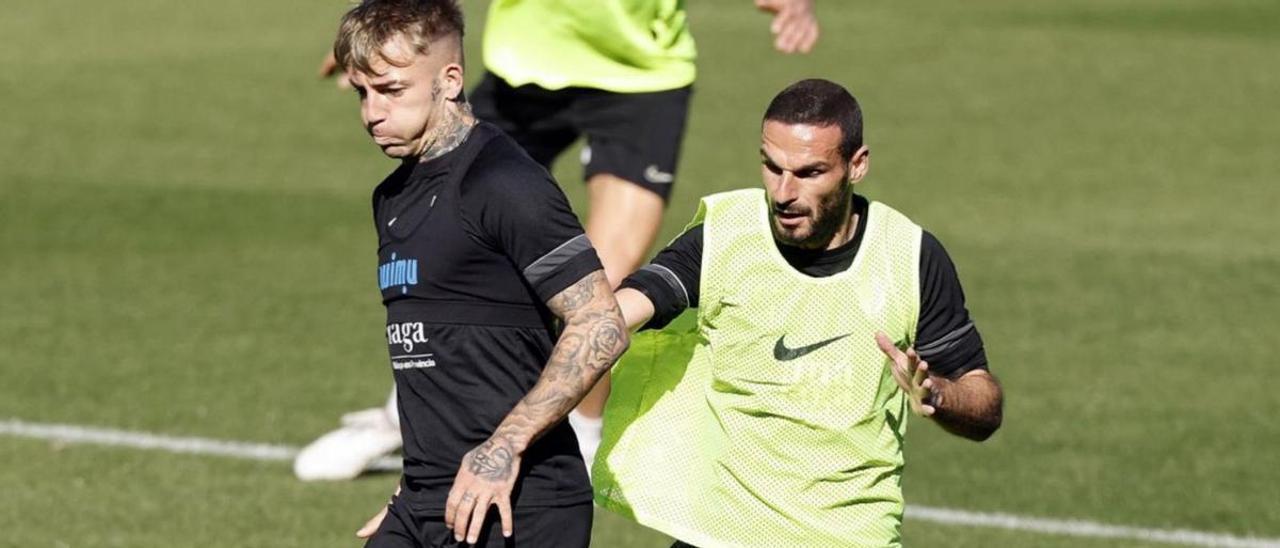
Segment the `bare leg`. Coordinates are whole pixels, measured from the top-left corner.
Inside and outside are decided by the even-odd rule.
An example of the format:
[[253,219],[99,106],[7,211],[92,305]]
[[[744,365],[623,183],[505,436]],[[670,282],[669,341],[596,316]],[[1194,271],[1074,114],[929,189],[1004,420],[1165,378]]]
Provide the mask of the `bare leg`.
[[[610,174],[597,174],[588,180],[589,212],[586,233],[599,255],[610,283],[615,287],[627,276],[642,265],[658,234],[665,205],[660,196],[635,184]],[[577,407],[577,412],[587,418],[595,419],[600,417],[609,392],[609,378],[606,374]]]

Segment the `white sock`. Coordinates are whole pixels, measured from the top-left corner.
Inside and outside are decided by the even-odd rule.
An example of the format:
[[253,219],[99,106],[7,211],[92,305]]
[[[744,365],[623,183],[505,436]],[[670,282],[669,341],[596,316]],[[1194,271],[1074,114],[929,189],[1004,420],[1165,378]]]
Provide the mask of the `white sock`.
[[576,410],[569,413],[569,421],[577,436],[580,449],[589,474],[590,473],[596,452],[601,441],[602,427],[602,418],[594,418],[581,415]]

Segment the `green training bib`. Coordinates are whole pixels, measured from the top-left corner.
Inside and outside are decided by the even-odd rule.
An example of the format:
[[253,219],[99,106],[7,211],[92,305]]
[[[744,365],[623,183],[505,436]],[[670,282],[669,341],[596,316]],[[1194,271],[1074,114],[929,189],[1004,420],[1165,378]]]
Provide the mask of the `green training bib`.
[[483,39],[484,62],[487,69],[515,86],[531,83],[552,90],[568,87],[587,87],[623,93],[663,91],[691,85],[695,78],[695,45],[689,30],[683,0],[494,0],[490,6]]
[[613,389],[604,414],[604,437],[593,469],[597,503],[679,539],[699,546],[899,546],[903,506],[901,487],[903,439],[909,407],[887,368],[888,360],[875,344],[874,333],[881,330],[904,346],[913,342],[918,314],[920,228],[898,212],[876,201],[871,204],[861,246],[849,269],[824,279],[806,276],[787,264],[774,243],[764,192],[755,188],[704,197],[694,223],[705,218],[700,307],[663,330],[637,333],[628,352],[613,370]]

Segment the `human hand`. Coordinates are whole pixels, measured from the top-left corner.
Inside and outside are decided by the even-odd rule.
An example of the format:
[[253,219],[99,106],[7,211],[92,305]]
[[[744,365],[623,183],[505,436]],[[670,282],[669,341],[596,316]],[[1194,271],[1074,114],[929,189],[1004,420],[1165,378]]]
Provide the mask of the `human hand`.
[[[391,501],[388,501],[388,504],[383,506],[382,509],[366,522],[356,533],[357,538],[367,539],[376,533],[387,514]],[[398,485],[394,495],[399,495],[400,491],[400,487]]]
[[774,48],[784,53],[808,53],[819,38],[819,26],[813,8],[812,0],[755,0],[755,4],[758,9],[774,15],[770,28],[774,38]]
[[368,539],[377,531],[388,513],[388,506],[384,506],[381,510],[368,520],[356,533],[357,538]]
[[445,524],[454,531],[455,541],[476,544],[490,506],[498,506],[504,538],[512,535],[511,495],[520,466],[520,457],[509,441],[499,436],[488,440],[465,455],[448,496],[445,511]]
[[913,348],[907,348],[905,352],[897,348],[889,338],[882,332],[877,332],[875,338],[880,349],[891,359],[890,370],[896,382],[907,396],[912,410],[917,415],[928,417],[935,413],[936,408],[928,402],[932,402],[931,395],[935,385],[934,380],[928,373],[928,365],[926,361],[920,359]]
[[345,72],[340,71],[335,55],[330,51],[323,60],[318,72],[321,78],[335,77],[335,83],[339,89],[348,89],[351,87],[349,79]]

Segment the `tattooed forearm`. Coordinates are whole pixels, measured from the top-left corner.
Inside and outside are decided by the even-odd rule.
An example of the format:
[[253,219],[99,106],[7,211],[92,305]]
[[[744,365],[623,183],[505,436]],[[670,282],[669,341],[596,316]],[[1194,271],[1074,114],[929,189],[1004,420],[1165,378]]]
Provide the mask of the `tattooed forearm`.
[[629,336],[604,272],[599,269],[547,301],[549,308],[565,321],[565,327],[538,382],[507,416],[495,433],[495,438],[503,438],[518,453],[522,453],[529,444],[566,415],[627,348]]
[[597,367],[607,367],[612,365],[613,361],[617,359],[616,350],[621,347],[625,347],[627,343],[622,340],[629,335],[624,323],[620,323],[603,318],[599,321],[592,322],[588,333],[587,340],[590,345],[590,355],[589,365],[593,364]]
[[1002,424],[1002,389],[993,376],[983,371],[974,371],[954,380],[945,380],[938,377],[934,377],[935,387],[932,397],[936,411],[932,418],[944,429],[953,434],[977,441],[982,441],[990,437]]
[[570,313],[581,309],[595,297],[595,283],[582,283],[592,281],[589,277],[567,288],[550,300],[548,304],[563,320]]

